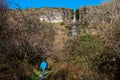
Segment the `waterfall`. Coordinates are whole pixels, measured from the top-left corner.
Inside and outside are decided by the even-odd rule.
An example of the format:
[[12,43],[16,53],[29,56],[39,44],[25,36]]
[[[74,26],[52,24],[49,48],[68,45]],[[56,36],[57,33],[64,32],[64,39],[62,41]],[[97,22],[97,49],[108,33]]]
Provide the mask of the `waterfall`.
[[77,34],[77,27],[75,23],[76,23],[76,14],[74,10],[74,13],[73,21],[72,32],[72,36],[76,36]]
[[73,23],[73,25],[76,21],[76,13],[74,11]]

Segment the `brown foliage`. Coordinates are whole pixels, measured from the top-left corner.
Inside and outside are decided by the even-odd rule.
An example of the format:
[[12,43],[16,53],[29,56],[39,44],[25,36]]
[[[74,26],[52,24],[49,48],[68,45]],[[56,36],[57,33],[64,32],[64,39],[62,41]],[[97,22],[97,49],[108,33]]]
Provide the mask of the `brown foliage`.
[[[42,23],[37,19],[32,16],[28,18],[27,17],[23,12],[24,11],[18,10],[5,10],[4,8],[2,12],[0,12],[2,19],[1,17],[1,22],[0,27],[2,27],[0,33],[0,79],[3,80],[25,80],[29,78],[30,78],[30,74],[32,71],[32,66],[30,65],[35,65],[40,63],[42,60],[43,59],[42,54],[45,54],[48,49],[49,51],[52,45],[52,42],[54,38],[54,30],[53,30],[51,25],[44,23]],[[8,13],[9,15],[9,16],[7,15]],[[3,12],[4,10],[4,14]]]

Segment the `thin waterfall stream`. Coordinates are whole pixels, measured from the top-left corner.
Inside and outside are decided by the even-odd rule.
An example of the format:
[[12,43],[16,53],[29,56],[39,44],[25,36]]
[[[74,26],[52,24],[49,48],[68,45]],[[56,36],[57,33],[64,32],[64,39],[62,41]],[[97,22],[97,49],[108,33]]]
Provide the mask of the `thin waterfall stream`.
[[72,29],[72,36],[77,36],[77,32],[76,19],[76,13],[74,12],[73,22]]

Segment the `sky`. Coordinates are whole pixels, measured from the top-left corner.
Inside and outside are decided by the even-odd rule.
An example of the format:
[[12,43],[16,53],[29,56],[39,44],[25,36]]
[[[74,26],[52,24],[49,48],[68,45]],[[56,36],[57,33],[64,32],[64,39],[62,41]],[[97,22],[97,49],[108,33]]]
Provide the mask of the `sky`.
[[[21,9],[30,8],[36,8],[49,7],[53,7],[60,8],[58,7],[67,8],[71,8],[75,10],[79,8],[79,7],[86,6],[94,6],[98,5],[102,3],[102,0],[7,0],[8,3],[9,1],[9,6],[11,9],[16,8],[23,8]],[[18,6],[14,5],[17,4],[18,4]]]

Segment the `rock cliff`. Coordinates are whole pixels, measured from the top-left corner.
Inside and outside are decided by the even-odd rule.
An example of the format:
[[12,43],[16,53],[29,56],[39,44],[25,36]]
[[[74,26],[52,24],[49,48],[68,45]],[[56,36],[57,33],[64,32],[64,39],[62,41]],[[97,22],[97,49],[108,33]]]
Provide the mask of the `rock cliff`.
[[36,19],[40,20],[42,22],[59,23],[62,22],[71,22],[73,17],[73,10],[72,9],[62,8],[42,8],[38,9],[28,9],[22,10],[20,11],[16,9],[17,10],[9,10],[17,16],[18,14],[20,17],[20,13],[21,11],[23,15],[24,13],[24,16],[29,17],[30,19],[30,17],[34,19],[32,20]]
[[115,24],[116,20],[117,21],[119,22],[120,14],[120,4],[119,0],[115,0],[117,1],[110,3],[112,2],[108,2],[98,6],[94,6],[82,7],[77,10],[76,12],[79,28],[79,32],[83,32],[87,33],[96,34],[103,35],[106,30],[111,27],[111,28],[116,26],[112,25]]

